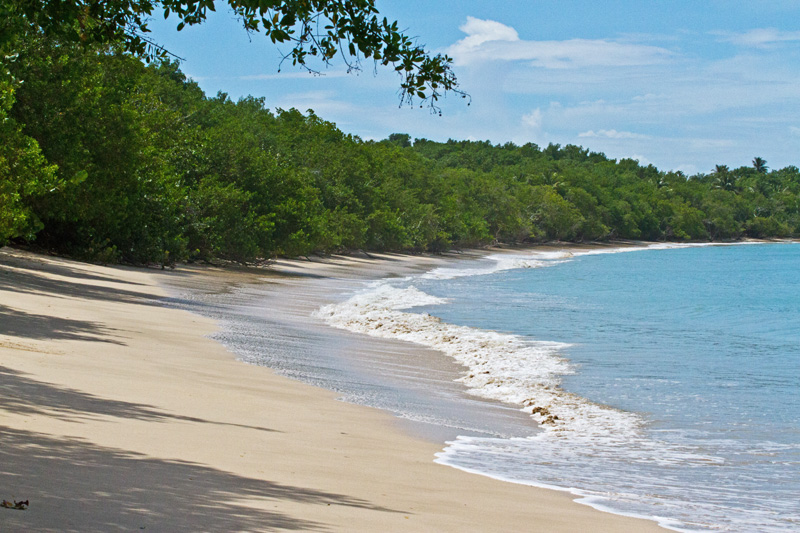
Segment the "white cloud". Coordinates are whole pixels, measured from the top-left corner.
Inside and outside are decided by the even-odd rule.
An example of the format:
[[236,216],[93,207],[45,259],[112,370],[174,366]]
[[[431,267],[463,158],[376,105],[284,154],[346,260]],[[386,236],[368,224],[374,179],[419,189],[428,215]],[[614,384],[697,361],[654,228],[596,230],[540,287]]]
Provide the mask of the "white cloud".
[[783,31],[773,28],[758,28],[742,33],[737,34],[725,33],[720,34],[724,40],[740,46],[763,47],[783,42],[800,41],[800,31]]
[[286,94],[273,104],[275,108],[287,109],[294,108],[304,113],[308,110],[312,110],[319,116],[331,120],[327,117],[346,116],[353,113],[358,109],[356,105],[347,101],[340,100],[336,92],[332,91],[323,90],[321,91],[311,91],[300,93],[294,93]]
[[537,108],[528,113],[522,116],[522,121],[524,125],[534,129],[540,129],[542,126],[542,120],[543,116],[542,112],[540,108]]
[[187,72],[184,72],[188,79],[195,82],[200,83],[211,80],[219,80],[223,78],[213,76],[196,76],[191,74]]
[[708,138],[698,138],[696,139],[688,139],[688,144],[694,149],[707,151],[709,150],[714,151],[735,146],[735,142],[730,139]]
[[535,41],[521,40],[515,29],[499,22],[468,17],[467,22],[459,28],[468,35],[450,47],[448,52],[454,59],[456,64],[463,65],[488,61],[525,61],[536,67],[551,69],[577,68],[593,66],[637,66],[661,63],[671,58],[673,54],[668,50],[660,47],[603,39],[571,39],[559,41]]
[[682,172],[688,176],[696,175],[699,171],[698,166],[691,164],[679,164],[672,170]]
[[638,161],[640,165],[645,166],[652,164],[650,160],[643,156],[634,154],[629,158]]
[[800,79],[800,48],[768,45],[757,48],[756,43],[787,42],[796,36],[788,32],[749,33],[740,39],[754,44],[742,48],[730,40],[732,33],[716,41],[706,33],[677,34],[675,44],[663,38],[601,34],[598,39],[573,39],[567,34],[561,40],[535,41],[514,27],[492,20],[482,20],[472,17],[460,28],[465,34],[447,51],[459,64],[460,79],[475,101],[468,113],[445,116],[444,122],[424,123],[425,137],[444,139],[452,135],[453,127],[466,136],[499,142],[577,144],[617,159],[629,157],[665,169],[681,170],[690,176],[721,162],[735,167],[751,160],[742,154],[761,154],[777,167],[792,163],[800,134],[800,99],[796,98]]
[[619,131],[612,129],[608,130],[602,129],[596,132],[592,130],[584,132],[578,134],[578,137],[587,138],[598,138],[621,139],[648,139],[649,136],[626,131]]
[[516,30],[499,22],[488,20],[483,20],[468,16],[466,23],[458,28],[468,35],[457,44],[464,50],[475,49],[486,42],[497,41],[519,41],[519,36]]

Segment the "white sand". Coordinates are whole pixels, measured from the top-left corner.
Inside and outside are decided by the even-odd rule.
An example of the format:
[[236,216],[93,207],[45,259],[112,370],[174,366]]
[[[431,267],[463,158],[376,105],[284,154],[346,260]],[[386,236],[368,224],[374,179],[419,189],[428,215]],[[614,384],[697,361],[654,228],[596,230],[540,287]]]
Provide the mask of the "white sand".
[[[500,482],[432,463],[441,446],[403,434],[389,414],[337,401],[333,393],[277,376],[265,368],[244,365],[217,343],[204,336],[215,330],[213,321],[183,311],[162,307],[157,299],[165,294],[158,284],[181,275],[181,284],[227,274],[186,271],[176,273],[91,265],[2,248],[0,258],[0,499],[30,500],[27,511],[0,509],[0,531],[307,531],[539,531],[546,532],[663,531],[653,523],[603,513],[573,502],[569,494]],[[418,257],[375,262],[364,258],[321,263],[283,261],[277,269],[327,276],[370,276],[413,270],[439,261]],[[301,283],[294,278],[276,287]]]

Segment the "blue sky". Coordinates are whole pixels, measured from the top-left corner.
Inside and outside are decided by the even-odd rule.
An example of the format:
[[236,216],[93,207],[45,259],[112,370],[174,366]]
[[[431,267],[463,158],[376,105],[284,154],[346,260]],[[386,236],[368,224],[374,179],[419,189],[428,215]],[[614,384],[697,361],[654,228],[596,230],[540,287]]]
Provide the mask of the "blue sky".
[[427,109],[398,105],[399,78],[394,72],[365,63],[360,74],[346,74],[344,63],[336,62],[316,77],[286,63],[279,74],[280,49],[258,33],[248,37],[231,13],[218,12],[205,24],[175,32],[175,20],[152,20],[153,38],[184,59],[182,69],[210,95],[222,90],[235,99],[247,95],[264,97],[269,108],[313,109],[319,116],[364,139],[382,139],[395,132],[409,133],[413,138],[488,140],[495,143],[577,144],[615,158],[630,157],[665,170],[681,170],[689,174],[711,171],[715,164],[749,165],[754,156],[765,158],[772,169],[800,163],[800,0],[749,2],[723,1],[504,1],[378,1],[378,8],[431,50],[450,54],[462,88],[472,96],[471,107],[455,96],[442,100],[443,117],[431,115]]

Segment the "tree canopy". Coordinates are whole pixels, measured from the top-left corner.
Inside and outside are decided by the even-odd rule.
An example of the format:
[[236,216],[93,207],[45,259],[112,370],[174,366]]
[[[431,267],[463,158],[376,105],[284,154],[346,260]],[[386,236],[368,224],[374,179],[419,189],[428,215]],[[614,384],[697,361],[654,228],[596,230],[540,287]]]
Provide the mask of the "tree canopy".
[[707,174],[687,176],[628,159],[616,160],[578,146],[494,144],[487,141],[432,141],[397,132],[378,142],[360,140],[310,111],[269,110],[264,99],[249,97],[234,101],[223,93],[207,97],[194,82],[186,79],[175,62],[145,63],[113,48],[62,43],[36,36],[26,39],[11,67],[13,76],[26,82],[0,96],[0,243],[31,243],[52,251],[98,261],[142,263],[223,258],[236,261],[352,250],[433,251],[501,242],[588,241],[623,239],[659,241],[697,241],[800,236],[800,172],[795,166],[769,170],[761,157],[757,165],[734,168],[721,164]]
[[401,101],[411,102],[416,98],[429,102],[434,111],[438,99],[448,91],[459,92],[456,78],[451,69],[451,59],[445,55],[433,55],[398,29],[398,23],[380,17],[374,0],[229,0],[217,2],[213,0],[5,0],[0,5],[0,57],[14,56],[24,40],[39,34],[56,41],[89,44],[116,44],[126,51],[148,59],[163,58],[168,52],[148,37],[148,19],[155,14],[162,14],[166,19],[171,13],[177,17],[179,30],[188,25],[200,24],[219,6],[229,9],[239,18],[245,31],[264,34],[274,43],[288,43],[292,47],[284,59],[310,70],[314,68],[308,61],[313,57],[327,65],[339,54],[350,69],[359,69],[363,59],[393,68],[401,77],[400,89]]

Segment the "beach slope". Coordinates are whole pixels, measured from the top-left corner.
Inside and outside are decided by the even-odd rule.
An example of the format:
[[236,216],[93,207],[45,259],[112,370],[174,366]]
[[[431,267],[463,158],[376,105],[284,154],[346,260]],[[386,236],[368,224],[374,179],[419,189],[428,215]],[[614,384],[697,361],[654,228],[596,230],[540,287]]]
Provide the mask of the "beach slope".
[[26,510],[0,509],[0,530],[82,532],[121,530],[170,531],[594,531],[663,531],[655,523],[607,514],[573,502],[569,494],[500,482],[433,463],[442,446],[403,434],[388,413],[337,401],[334,393],[274,375],[269,369],[243,364],[207,335],[216,329],[212,320],[161,305],[168,272],[91,265],[4,248],[0,255],[0,499],[30,502]]

